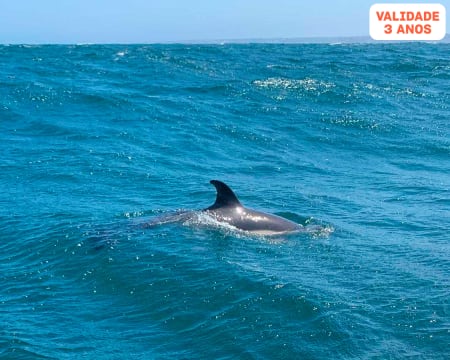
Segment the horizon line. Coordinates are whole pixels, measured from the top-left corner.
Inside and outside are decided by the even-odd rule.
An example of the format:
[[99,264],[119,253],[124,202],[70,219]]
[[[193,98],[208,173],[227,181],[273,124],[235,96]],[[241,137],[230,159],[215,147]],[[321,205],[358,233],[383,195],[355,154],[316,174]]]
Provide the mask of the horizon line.
[[274,38],[253,38],[231,39],[219,39],[187,40],[150,41],[148,42],[46,42],[0,42],[0,45],[5,46],[15,45],[16,46],[22,45],[35,46],[62,45],[74,45],[78,46],[97,45],[174,45],[178,44],[183,45],[213,45],[254,44],[317,44],[340,43],[350,44],[353,43],[394,43],[413,42],[436,43],[450,43],[450,33],[447,33],[443,39],[431,41],[424,40],[418,41],[381,41],[372,39],[369,35],[337,36],[284,37]]

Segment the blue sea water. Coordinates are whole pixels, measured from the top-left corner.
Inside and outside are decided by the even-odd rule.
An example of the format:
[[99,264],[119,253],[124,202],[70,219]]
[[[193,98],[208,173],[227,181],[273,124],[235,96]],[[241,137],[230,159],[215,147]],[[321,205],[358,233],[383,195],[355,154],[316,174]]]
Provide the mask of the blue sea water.
[[[338,44],[156,45],[0,46],[0,359],[237,359],[448,359],[450,355],[450,44]],[[209,179],[227,181],[245,205],[320,227],[320,231],[261,238],[199,220],[175,222],[147,228],[141,225],[180,209],[201,209],[214,203],[215,193]]]

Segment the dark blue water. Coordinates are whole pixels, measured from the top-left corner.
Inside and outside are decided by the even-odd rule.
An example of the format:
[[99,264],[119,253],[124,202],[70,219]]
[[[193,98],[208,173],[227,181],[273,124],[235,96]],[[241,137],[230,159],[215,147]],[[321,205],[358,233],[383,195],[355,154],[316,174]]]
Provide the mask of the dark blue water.
[[[450,44],[263,45],[46,46],[0,46],[0,358],[5,359],[53,359],[196,358],[215,359],[447,359],[450,355]],[[200,209],[212,204],[216,195],[209,179],[226,180],[245,205],[319,227],[321,231],[272,237],[258,237],[197,221],[183,221],[147,228],[141,225],[178,209]]]

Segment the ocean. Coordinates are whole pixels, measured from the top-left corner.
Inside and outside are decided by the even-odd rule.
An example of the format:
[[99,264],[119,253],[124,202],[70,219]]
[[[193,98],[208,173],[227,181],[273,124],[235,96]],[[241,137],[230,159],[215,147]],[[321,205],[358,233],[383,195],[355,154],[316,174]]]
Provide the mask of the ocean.
[[[0,359],[450,359],[450,44],[410,43],[388,44],[227,44],[0,46]],[[210,179],[225,181],[248,207],[286,217],[316,231],[273,236],[255,236],[198,216],[196,221],[177,221],[145,226],[179,210],[197,210],[210,206],[216,197]]]

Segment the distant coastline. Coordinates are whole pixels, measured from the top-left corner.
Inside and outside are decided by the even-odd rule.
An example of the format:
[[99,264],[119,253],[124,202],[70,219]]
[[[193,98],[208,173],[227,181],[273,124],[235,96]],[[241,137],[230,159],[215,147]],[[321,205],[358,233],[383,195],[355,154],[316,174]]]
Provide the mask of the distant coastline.
[[[378,41],[374,40],[369,36],[349,36],[345,37],[304,37],[282,38],[258,38],[236,39],[220,39],[198,40],[182,40],[164,41],[134,42],[125,43],[119,42],[108,42],[104,43],[100,42],[60,43],[29,43],[25,42],[7,43],[0,43],[0,45],[121,45],[162,44],[160,45],[169,44],[205,45],[230,44],[345,44],[386,43],[392,43],[385,41]],[[439,43],[450,43],[450,34],[447,34],[441,41],[422,41],[420,42]],[[397,44],[405,41],[395,41]]]
[[[369,36],[347,36],[343,37],[304,37],[282,38],[260,38],[238,39],[209,40],[179,41],[171,41],[166,43],[173,44],[177,43],[184,44],[247,44],[251,43],[272,44],[332,44],[336,43],[337,44],[341,43],[345,44],[366,43],[379,43],[384,41],[375,41]],[[450,34],[447,34],[441,41],[429,41],[432,43],[450,43]],[[390,43],[386,41],[383,43]],[[395,42],[401,42],[400,40]]]

